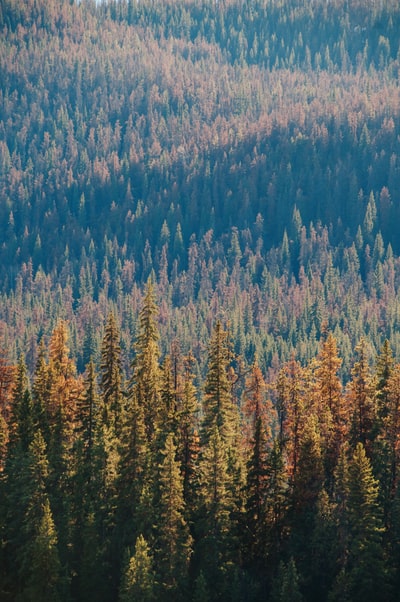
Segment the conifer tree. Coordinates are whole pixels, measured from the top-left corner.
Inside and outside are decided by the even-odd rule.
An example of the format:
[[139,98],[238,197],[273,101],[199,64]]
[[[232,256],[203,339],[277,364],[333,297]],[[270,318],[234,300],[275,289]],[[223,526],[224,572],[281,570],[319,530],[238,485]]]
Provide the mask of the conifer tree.
[[266,482],[267,486],[266,497],[266,550],[268,565],[274,569],[278,566],[288,529],[288,506],[289,478],[285,461],[281,445],[279,439],[275,439],[272,447],[268,454],[266,469]]
[[316,505],[316,511],[313,531],[310,539],[308,545],[311,551],[311,562],[309,574],[305,575],[307,598],[311,600],[327,600],[330,588],[335,576],[337,569],[337,556],[338,552],[337,529],[337,525],[335,519],[334,507],[325,489],[321,489]]
[[376,418],[374,428],[374,441],[372,459],[373,469],[380,482],[380,488],[384,513],[384,523],[386,527],[390,521],[391,507],[397,486],[397,479],[398,452],[400,397],[400,380],[399,367],[394,365],[393,354],[387,339],[383,345],[377,359],[376,368],[376,384],[375,389],[376,411]]
[[9,433],[9,446],[11,450],[17,445],[20,445],[23,451],[27,451],[34,435],[35,423],[33,412],[32,398],[29,389],[29,385],[26,366],[24,359],[21,355],[18,361],[15,380],[15,385],[12,397],[9,421],[8,427]]
[[280,383],[282,389],[280,393],[282,406],[281,411],[284,417],[283,428],[283,440],[288,456],[288,468],[293,478],[295,478],[297,472],[300,449],[306,414],[305,393],[305,370],[293,358],[285,367],[285,374],[281,376]]
[[105,425],[112,428],[119,435],[122,425],[123,404],[122,387],[122,374],[121,355],[120,334],[114,313],[110,312],[108,316],[101,348],[101,377],[100,384],[102,404],[102,419]]
[[93,361],[91,359],[86,368],[85,388],[81,397],[78,401],[78,408],[77,412],[78,424],[78,432],[88,456],[90,457],[92,451],[94,434],[99,404],[99,398],[97,388],[95,368]]
[[183,481],[183,494],[187,511],[193,508],[195,496],[195,490],[197,487],[197,463],[199,452],[198,419],[199,405],[196,396],[196,390],[193,380],[193,357],[190,352],[184,362],[184,367],[182,389],[178,411],[178,415],[177,456],[180,462]]
[[315,411],[319,420],[319,429],[324,442],[323,447],[325,469],[329,486],[332,486],[334,468],[338,458],[339,451],[347,432],[348,412],[345,399],[342,392],[342,388],[338,373],[342,360],[338,357],[336,340],[330,332],[322,342],[320,351],[315,362]]
[[118,473],[116,478],[117,498],[117,530],[119,547],[132,545],[139,534],[145,527],[143,523],[143,515],[148,513],[148,509],[142,507],[142,498],[144,490],[148,485],[149,475],[149,450],[145,427],[143,407],[139,404],[135,395],[131,395],[128,400],[124,423],[119,444],[119,456]]
[[258,419],[261,418],[267,441],[271,442],[272,434],[272,428],[276,422],[276,413],[272,406],[272,403],[266,397],[266,385],[260,368],[256,360],[251,369],[250,375],[246,379],[244,394],[244,401],[242,409],[242,429],[245,433],[244,440],[244,446],[246,450],[251,448]]
[[[94,364],[91,360],[87,367],[85,378],[85,390],[78,404],[77,417],[77,437],[70,457],[73,464],[70,481],[71,485],[71,512],[73,556],[71,562],[74,566],[73,572],[75,576],[72,580],[71,588],[80,591],[83,586],[82,579],[82,573],[83,559],[86,552],[87,541],[84,541],[85,535],[90,541],[91,533],[90,528],[92,521],[90,517],[92,511],[93,503],[96,498],[95,483],[96,482],[94,448],[99,402]],[[86,575],[88,582],[92,580]]]
[[388,411],[383,420],[383,437],[386,443],[383,449],[388,465],[388,470],[389,474],[387,478],[384,482],[387,486],[387,496],[389,500],[393,500],[398,489],[400,481],[399,476],[400,452],[400,365],[396,364],[392,370],[387,383],[387,397]]
[[390,410],[388,402],[388,382],[393,371],[394,367],[394,362],[393,353],[389,341],[385,339],[377,359],[376,366],[376,387],[377,409],[377,417],[379,422],[378,429],[383,427],[382,421],[384,421]]
[[139,317],[139,333],[134,346],[135,356],[133,362],[133,372],[130,387],[130,395],[136,396],[137,403],[143,410],[146,433],[147,438],[149,442],[154,438],[156,427],[159,422],[159,414],[161,405],[160,398],[160,385],[159,348],[158,343],[159,335],[156,321],[157,309],[153,285],[149,279],[146,289],[142,307]]
[[360,441],[368,453],[371,451],[372,440],[374,435],[373,430],[376,414],[375,410],[373,381],[368,361],[367,348],[367,343],[365,339],[361,339],[360,343],[356,346],[355,351],[359,360],[355,362],[351,372],[352,377],[349,386],[348,396],[347,396],[351,414],[351,440],[354,445]]
[[50,424],[49,420],[50,402],[50,383],[48,366],[46,360],[46,352],[43,338],[42,338],[39,345],[37,359],[33,379],[32,390],[32,394],[34,409],[34,413],[37,424],[42,433],[47,445],[50,443]]
[[196,563],[202,571],[207,584],[212,584],[212,599],[223,596],[231,571],[237,547],[234,536],[234,526],[231,519],[231,515],[233,508],[233,501],[230,496],[226,446],[216,424],[214,424],[207,443],[203,449],[199,465],[200,475],[199,508],[197,521],[197,556]]
[[206,443],[211,432],[214,432],[215,425],[219,432],[221,439],[228,448],[234,444],[237,433],[237,409],[234,404],[232,393],[232,388],[228,373],[231,359],[227,332],[223,330],[221,323],[217,320],[209,345],[208,366],[205,383],[203,405],[202,442]]
[[165,439],[168,433],[173,432],[176,436],[177,428],[177,421],[178,399],[180,394],[178,380],[178,376],[173,368],[170,355],[167,355],[161,367],[160,376],[160,401],[161,405],[159,411],[157,430],[158,430],[158,435],[161,445],[165,444]]
[[289,499],[290,509],[290,525],[291,529],[290,544],[293,556],[298,560],[298,567],[303,576],[310,576],[312,561],[312,551],[310,547],[304,548],[304,542],[309,534],[314,531],[317,512],[317,502],[324,485],[324,474],[320,438],[317,428],[317,418],[312,415],[307,418],[299,445],[299,453],[296,473],[293,476],[291,484],[291,494]]
[[168,601],[172,595],[181,597],[187,585],[189,563],[191,552],[192,541],[185,518],[185,505],[183,495],[183,486],[179,463],[176,458],[176,447],[173,440],[173,435],[171,432],[166,439],[162,462],[159,466],[158,497],[155,524],[155,542],[154,546],[155,562],[157,569],[157,580],[160,586],[160,598]]
[[127,561],[122,578],[119,594],[119,602],[150,602],[156,599],[156,594],[155,577],[150,549],[142,534],[136,540],[134,555]]
[[0,348],[0,472],[3,471],[6,457],[7,445],[9,434],[8,422],[10,421],[11,403],[16,371],[16,367],[9,364],[4,350]]
[[[45,496],[39,507],[40,515],[36,517],[31,540],[27,542],[22,559],[22,576],[25,572],[25,583],[18,597],[19,600],[29,602],[33,600],[40,602],[57,602],[62,600],[61,590],[61,567],[57,547],[57,536],[48,498]],[[30,530],[32,527],[33,518],[29,516]]]
[[[14,558],[15,565],[18,570],[18,587],[17,599],[26,600],[59,600],[61,578],[59,557],[57,547],[57,537],[51,511],[47,490],[47,483],[49,472],[49,467],[46,452],[46,446],[40,430],[37,430],[21,464],[19,469],[18,482],[23,488],[19,495],[14,488],[18,483],[9,483],[9,502],[14,519],[9,531],[10,553]],[[15,519],[21,521],[17,525]],[[19,513],[15,511],[19,506]]]
[[388,600],[389,595],[387,577],[382,544],[383,527],[382,516],[378,498],[379,493],[378,482],[373,476],[370,462],[366,455],[363,445],[360,441],[356,447],[348,470],[348,497],[347,512],[350,538],[349,555],[347,563],[348,586],[351,600],[358,601]]
[[333,509],[337,532],[337,562],[339,570],[339,574],[336,580],[337,582],[332,591],[339,591],[343,583],[343,577],[348,554],[349,531],[347,510],[349,494],[349,474],[348,469],[349,461],[348,457],[349,447],[346,441],[342,446],[340,450],[338,460],[334,474],[333,503]]
[[[35,489],[36,484],[32,477],[32,466],[34,462],[32,448],[35,437],[39,438],[39,434],[35,432],[31,397],[28,388],[22,394],[22,399],[18,399],[24,387],[18,386],[14,394],[11,411],[12,426],[7,446],[6,462],[0,483],[1,491],[2,535],[4,543],[5,583],[6,587],[15,594],[19,580],[20,553],[26,543],[24,529],[28,505]],[[48,475],[47,457],[41,481],[43,489]]]
[[294,559],[291,557],[288,563],[281,562],[272,593],[272,602],[302,602],[304,599],[300,589],[299,583],[300,579]]
[[256,566],[264,563],[266,552],[266,515],[267,509],[266,504],[268,483],[267,482],[267,443],[261,415],[256,420],[253,442],[253,446],[247,468],[246,501],[246,517],[247,549],[246,560]]

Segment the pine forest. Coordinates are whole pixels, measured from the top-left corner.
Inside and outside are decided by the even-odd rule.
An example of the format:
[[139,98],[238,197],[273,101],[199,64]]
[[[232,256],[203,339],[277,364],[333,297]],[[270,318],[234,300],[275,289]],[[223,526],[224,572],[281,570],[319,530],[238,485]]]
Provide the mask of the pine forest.
[[0,0],[0,602],[396,602],[400,589],[400,4],[395,0]]

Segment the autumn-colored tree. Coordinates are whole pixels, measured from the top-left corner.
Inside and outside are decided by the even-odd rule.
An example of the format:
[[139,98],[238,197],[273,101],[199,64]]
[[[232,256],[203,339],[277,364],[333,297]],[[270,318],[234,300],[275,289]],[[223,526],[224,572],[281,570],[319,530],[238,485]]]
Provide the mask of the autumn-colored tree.
[[332,333],[328,333],[327,337],[322,341],[319,353],[315,361],[314,374],[315,380],[314,385],[315,411],[318,417],[319,428],[323,442],[322,448],[327,479],[330,486],[332,485],[333,471],[336,464],[340,448],[345,438],[348,427],[348,412],[345,398],[342,391],[342,386],[338,374],[342,361],[338,356],[337,343]]
[[251,446],[251,442],[254,435],[258,419],[261,418],[267,439],[271,441],[272,435],[272,428],[276,422],[276,412],[272,406],[271,401],[266,397],[267,389],[266,384],[257,361],[253,365],[250,374],[246,379],[242,409],[243,420],[244,442],[245,449],[248,450]]
[[300,449],[306,414],[306,400],[305,396],[306,378],[305,370],[293,359],[285,366],[283,374],[281,374],[279,382],[281,402],[282,407],[279,411],[283,417],[283,440],[288,456],[288,466],[293,479],[297,471]]
[[0,473],[4,468],[5,459],[6,453],[6,449],[9,435],[8,430],[8,423],[10,419],[12,392],[15,376],[16,368],[10,364],[6,356],[5,350],[0,350]]

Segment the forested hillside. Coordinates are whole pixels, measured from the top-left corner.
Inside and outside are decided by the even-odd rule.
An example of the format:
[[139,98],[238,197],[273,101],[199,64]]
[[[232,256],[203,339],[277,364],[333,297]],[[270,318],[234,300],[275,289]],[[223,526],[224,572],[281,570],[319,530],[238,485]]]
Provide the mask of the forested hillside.
[[399,399],[400,335],[400,8],[397,0],[252,0],[111,0],[1,0],[0,15],[0,599],[30,601],[268,600],[272,601],[395,601],[400,581]]

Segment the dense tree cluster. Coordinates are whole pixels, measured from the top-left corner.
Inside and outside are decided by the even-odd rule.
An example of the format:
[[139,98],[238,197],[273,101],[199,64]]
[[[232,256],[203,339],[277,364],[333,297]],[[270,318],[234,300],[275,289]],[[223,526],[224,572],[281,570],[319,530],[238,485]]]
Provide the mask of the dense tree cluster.
[[149,281],[140,312],[132,366],[126,379],[123,372],[120,328],[114,314],[107,316],[98,367],[91,359],[82,375],[69,355],[67,323],[60,321],[54,329],[47,352],[41,345],[34,374],[29,381],[23,356],[14,368],[5,361],[0,370],[6,384],[3,389],[1,467],[1,597],[6,600],[264,600],[267,592],[269,600],[395,600],[399,581],[399,484],[400,474],[399,367],[386,340],[373,364],[369,359],[369,343],[363,338],[352,352],[352,367],[345,388],[339,376],[341,361],[334,335],[325,329],[315,356],[303,366],[293,358],[282,365],[273,381],[265,381],[256,359],[245,371],[233,352],[229,330],[217,320],[208,344],[205,378],[201,384],[195,376],[192,353],[184,356],[176,340],[162,360],[160,355],[157,304]]
[[[93,253],[100,268],[108,246],[115,244],[118,260],[135,260],[136,276],[145,282],[152,264],[161,262],[163,244],[168,243],[166,255],[170,266],[187,267],[185,249],[212,229],[218,241],[234,226],[247,233],[254,249],[260,236],[266,249],[281,242],[285,223],[296,205],[306,225],[311,221],[333,226],[335,245],[347,231],[352,237],[366,219],[371,230],[377,217],[384,237],[398,253],[400,245],[394,225],[399,218],[399,44],[400,12],[397,2],[365,3],[276,1],[236,2],[131,2],[81,3],[4,0],[1,7],[0,70],[0,174],[2,241],[0,261],[3,286],[11,286],[10,275],[29,257],[48,272],[59,271],[68,259],[78,276],[82,253]],[[370,198],[377,210],[366,213]]]
[[80,0],[3,0],[0,4],[0,598],[12,601],[153,601],[390,601],[398,598],[400,557],[400,237],[400,9],[397,1],[209,0]]

